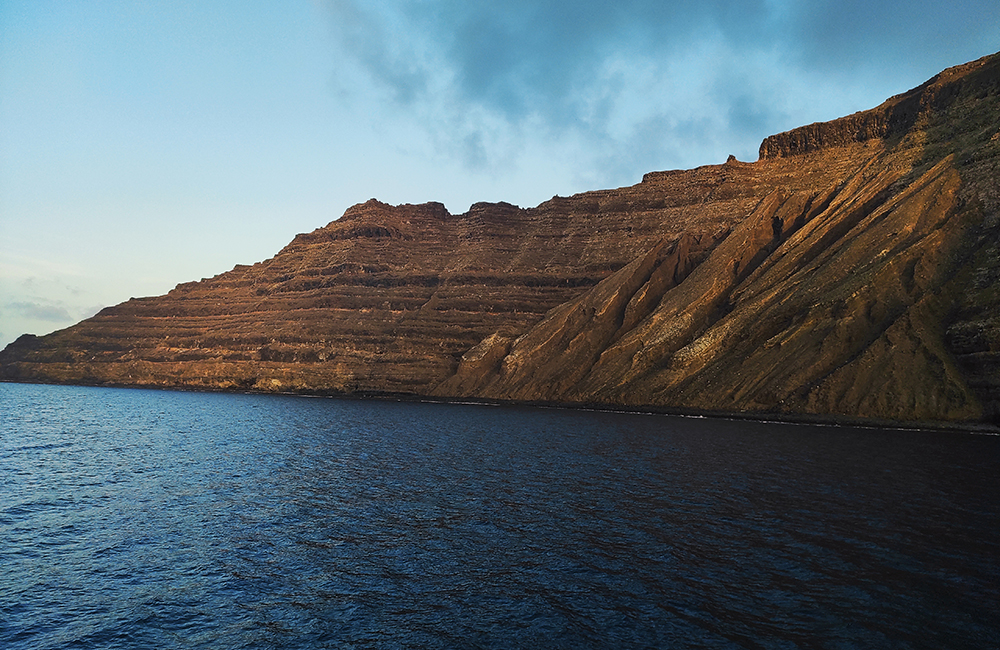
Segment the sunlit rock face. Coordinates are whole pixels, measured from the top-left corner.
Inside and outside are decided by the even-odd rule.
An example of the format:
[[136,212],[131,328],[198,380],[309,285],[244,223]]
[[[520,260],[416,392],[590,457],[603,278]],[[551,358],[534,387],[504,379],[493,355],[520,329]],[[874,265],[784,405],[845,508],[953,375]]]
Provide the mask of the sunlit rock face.
[[24,336],[0,353],[0,374],[8,380],[336,394],[408,395],[707,411],[931,422],[998,422],[1000,409],[1000,55],[946,70],[919,87],[869,111],[766,138],[755,164],[736,161],[684,171],[652,172],[635,186],[554,198],[534,208],[481,203],[456,216],[439,204],[391,206],[372,200],[349,209],[341,219],[295,239],[270,260],[179,286],[164,296],[131,300],[45,338]]

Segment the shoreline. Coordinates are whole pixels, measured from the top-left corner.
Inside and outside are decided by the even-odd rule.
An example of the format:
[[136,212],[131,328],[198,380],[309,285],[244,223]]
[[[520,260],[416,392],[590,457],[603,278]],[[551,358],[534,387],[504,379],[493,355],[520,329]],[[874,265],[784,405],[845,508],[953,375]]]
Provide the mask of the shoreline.
[[833,414],[789,413],[760,411],[752,412],[733,412],[650,405],[641,406],[594,403],[572,403],[537,400],[530,401],[500,400],[484,398],[426,396],[408,393],[373,392],[283,391],[246,390],[178,385],[147,385],[108,383],[58,382],[18,380],[3,378],[0,383],[4,383],[188,392],[319,398],[351,400],[385,401],[479,406],[540,408],[561,410],[639,415],[657,415],[697,419],[708,419],[794,425],[861,428],[861,429],[961,433],[1000,436],[1000,426],[985,422],[900,421]]

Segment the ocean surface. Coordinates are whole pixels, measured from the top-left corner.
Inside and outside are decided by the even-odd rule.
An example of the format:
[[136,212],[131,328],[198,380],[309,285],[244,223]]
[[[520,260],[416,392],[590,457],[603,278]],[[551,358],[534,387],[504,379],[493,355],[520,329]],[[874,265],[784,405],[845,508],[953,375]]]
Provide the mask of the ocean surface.
[[977,434],[860,429],[542,409],[6,384],[0,384],[0,649],[158,648],[1000,648],[1000,437]]

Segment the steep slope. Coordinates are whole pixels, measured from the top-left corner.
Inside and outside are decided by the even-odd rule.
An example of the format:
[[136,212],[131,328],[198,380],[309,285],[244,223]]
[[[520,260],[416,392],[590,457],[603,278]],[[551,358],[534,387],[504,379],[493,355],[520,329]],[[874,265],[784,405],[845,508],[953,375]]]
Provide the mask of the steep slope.
[[872,110],[766,138],[756,164],[735,161],[688,171],[651,172],[636,186],[556,198],[528,210],[505,204],[477,204],[463,215],[452,215],[440,204],[389,206],[373,200],[349,209],[341,219],[296,239],[270,260],[179,287],[164,296],[131,300],[63,331],[43,337],[24,336],[0,353],[0,376],[9,380],[362,394],[406,394],[781,414],[811,414],[916,421],[996,421],[1000,412],[1000,203],[1000,55],[953,68]]
[[0,371],[8,380],[324,392],[425,394],[451,374],[462,354],[493,331],[516,336],[551,309],[593,286],[663,238],[694,237],[697,255],[723,237],[758,199],[759,183],[739,165],[730,164],[654,179],[629,188],[555,198],[527,211],[508,204],[476,204],[464,215],[453,216],[440,204],[390,206],[373,200],[349,209],[341,219],[313,232],[299,236],[272,259],[178,287],[164,296],[129,300],[68,329],[40,338],[24,336],[0,354]]
[[[641,266],[630,276],[619,273],[551,314],[514,343],[506,355],[492,354],[492,367],[479,375],[470,393],[501,399],[539,399],[617,405],[668,405],[675,408],[784,414],[811,413],[913,421],[998,420],[1000,367],[997,178],[1000,144],[997,61],[995,57],[951,70],[872,111],[769,138],[761,146],[760,172],[791,158],[810,168],[820,160],[848,158],[865,162],[842,182],[795,191],[790,184],[779,184],[700,266],[671,282],[658,281]],[[456,376],[464,379],[483,352],[481,345],[464,361]],[[658,305],[638,321],[627,308],[650,302],[653,293]],[[453,382],[441,386],[442,395],[460,387]]]

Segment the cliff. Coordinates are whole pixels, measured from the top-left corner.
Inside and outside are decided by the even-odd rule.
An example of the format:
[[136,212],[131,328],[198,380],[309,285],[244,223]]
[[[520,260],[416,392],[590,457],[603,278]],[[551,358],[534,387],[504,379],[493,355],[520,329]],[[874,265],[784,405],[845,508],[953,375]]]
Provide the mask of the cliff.
[[341,219],[295,239],[272,259],[181,286],[163,296],[129,300],[65,330],[42,337],[23,336],[0,353],[0,377],[7,380],[340,394],[433,396],[794,416],[869,418],[887,422],[1000,422],[1000,169],[1000,54],[944,71],[921,86],[865,112],[769,137],[762,143],[759,160],[648,174],[636,186],[559,197],[528,210],[507,204],[477,204],[455,216],[439,204],[391,206],[372,200],[349,209]]

